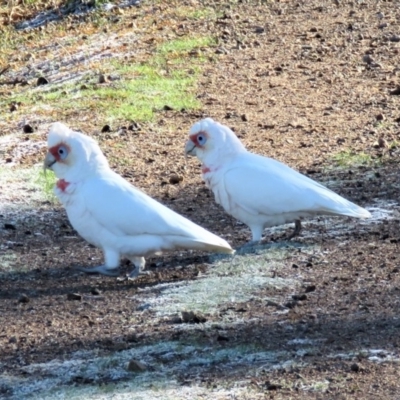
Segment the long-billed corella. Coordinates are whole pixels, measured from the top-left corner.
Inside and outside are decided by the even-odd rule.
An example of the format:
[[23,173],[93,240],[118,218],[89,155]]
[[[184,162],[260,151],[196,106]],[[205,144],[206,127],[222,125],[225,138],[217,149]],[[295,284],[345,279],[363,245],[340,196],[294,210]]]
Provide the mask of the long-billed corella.
[[188,140],[185,147],[185,154],[196,156],[202,163],[201,172],[203,178],[208,186],[214,193],[216,202],[222,206],[226,212],[245,224],[250,228],[252,235],[251,243],[260,241],[265,228],[292,222],[296,223],[292,237],[301,232],[301,219],[321,215],[338,215],[359,218],[368,218],[372,216],[369,211],[349,201],[317,182],[294,170],[288,166],[276,160],[253,153],[247,150],[232,130],[210,118],[206,118],[196,123],[191,127]]
[[52,169],[59,180],[55,188],[55,194],[64,206],[73,227],[88,242],[102,249],[104,256],[104,265],[84,269],[80,269],[88,273],[100,273],[106,275],[115,276],[122,256],[129,259],[136,267],[129,276],[136,277],[145,265],[145,257],[167,250],[184,249],[202,250],[230,254],[234,252],[226,241],[185,218],[153,199],[111,170],[107,161],[96,141],[88,136],[70,129],[58,121],[51,126],[48,136],[48,151],[44,163],[45,168]]

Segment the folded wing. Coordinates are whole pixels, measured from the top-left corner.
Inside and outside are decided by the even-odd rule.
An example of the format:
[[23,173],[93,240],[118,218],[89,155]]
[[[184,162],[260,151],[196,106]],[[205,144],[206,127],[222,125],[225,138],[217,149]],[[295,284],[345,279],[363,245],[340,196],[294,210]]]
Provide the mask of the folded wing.
[[248,212],[254,214],[273,215],[287,213],[299,213],[345,215],[360,218],[367,218],[371,216],[368,211],[347,200],[320,184],[303,175],[278,161],[251,153],[247,153],[236,158],[224,176],[225,188],[233,200]]
[[118,236],[129,236],[152,235],[164,237],[168,240],[175,240],[177,248],[193,248],[205,250],[232,253],[232,249],[226,241],[192,222],[163,205],[131,185],[116,173],[110,171],[102,176],[93,178],[85,182],[82,189],[82,194],[85,199],[86,207],[94,218],[108,230]]

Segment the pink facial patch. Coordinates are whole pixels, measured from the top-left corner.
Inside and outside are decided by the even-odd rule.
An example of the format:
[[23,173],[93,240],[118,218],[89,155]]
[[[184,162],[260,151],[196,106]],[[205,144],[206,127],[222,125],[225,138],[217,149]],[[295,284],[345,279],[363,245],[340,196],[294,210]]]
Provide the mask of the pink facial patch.
[[205,166],[203,166],[201,172],[202,170],[202,174],[206,174],[212,171],[211,170],[211,169]]
[[63,179],[59,179],[61,180],[58,180],[56,184],[57,188],[59,188],[62,192],[66,192],[65,191],[68,186],[70,184]]

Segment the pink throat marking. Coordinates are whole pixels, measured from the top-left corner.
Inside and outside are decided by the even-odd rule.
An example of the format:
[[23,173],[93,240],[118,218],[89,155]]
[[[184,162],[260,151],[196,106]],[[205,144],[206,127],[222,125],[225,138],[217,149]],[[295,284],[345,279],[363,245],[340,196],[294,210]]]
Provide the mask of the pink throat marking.
[[202,174],[206,174],[212,171],[211,170],[211,169],[205,166],[203,166],[201,172],[202,170]]
[[56,185],[58,189],[59,188],[62,192],[66,192],[65,191],[69,184],[69,182],[67,182],[63,179],[59,179],[61,180],[58,180]]

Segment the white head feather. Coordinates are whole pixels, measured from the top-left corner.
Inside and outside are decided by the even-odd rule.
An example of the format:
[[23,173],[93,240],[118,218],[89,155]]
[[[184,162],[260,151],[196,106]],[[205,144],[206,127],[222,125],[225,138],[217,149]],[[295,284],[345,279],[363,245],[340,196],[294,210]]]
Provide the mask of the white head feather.
[[186,145],[186,153],[197,156],[202,162],[208,165],[219,161],[223,158],[238,154],[247,150],[232,130],[210,118],[206,118],[194,124],[191,128],[189,134],[190,138]]
[[109,168],[107,160],[103,154],[95,140],[78,132],[72,130],[60,122],[57,122],[51,125],[48,136],[48,147],[49,151],[46,157],[45,166],[51,168],[59,179],[63,179],[67,181],[76,181],[92,175]]

